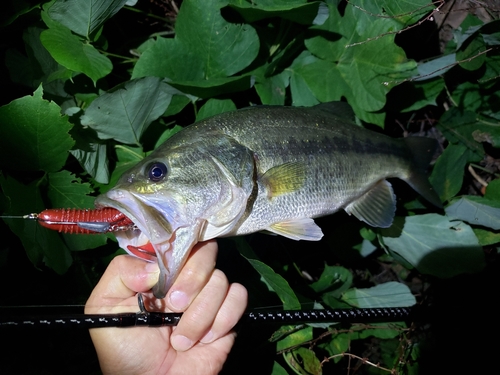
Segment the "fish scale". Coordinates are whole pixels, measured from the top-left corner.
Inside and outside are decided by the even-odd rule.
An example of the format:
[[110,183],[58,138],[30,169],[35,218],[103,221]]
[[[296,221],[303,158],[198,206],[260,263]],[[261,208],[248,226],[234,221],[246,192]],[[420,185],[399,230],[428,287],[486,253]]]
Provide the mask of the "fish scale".
[[434,140],[423,138],[394,139],[353,124],[352,112],[345,103],[326,103],[310,108],[261,106],[221,114],[193,124],[170,138],[149,156],[125,174],[113,189],[97,198],[96,206],[116,208],[132,220],[138,229],[116,233],[120,246],[128,250],[154,248],[160,269],[160,280],[153,290],[157,298],[162,298],[175,280],[194,245],[198,242],[217,237],[247,234],[264,230],[298,240],[319,240],[324,235],[313,219],[342,209],[373,226],[386,227],[391,226],[396,206],[395,197],[387,178],[401,178],[431,203],[440,206],[441,202],[429,183],[425,171],[436,145]]

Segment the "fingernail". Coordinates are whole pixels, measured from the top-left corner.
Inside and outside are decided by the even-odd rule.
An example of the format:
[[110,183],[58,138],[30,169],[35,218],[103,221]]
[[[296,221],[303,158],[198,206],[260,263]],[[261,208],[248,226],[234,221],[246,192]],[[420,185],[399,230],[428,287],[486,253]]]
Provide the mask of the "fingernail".
[[200,341],[201,342],[207,344],[213,341],[214,335],[211,329]]
[[174,292],[170,293],[169,299],[171,306],[175,308],[177,310],[182,310],[186,308],[188,306],[189,300],[188,296],[183,292],[179,291],[172,291]]
[[193,344],[191,340],[186,337],[182,335],[176,335],[171,337],[171,344],[174,349],[178,351],[185,351],[191,348]]

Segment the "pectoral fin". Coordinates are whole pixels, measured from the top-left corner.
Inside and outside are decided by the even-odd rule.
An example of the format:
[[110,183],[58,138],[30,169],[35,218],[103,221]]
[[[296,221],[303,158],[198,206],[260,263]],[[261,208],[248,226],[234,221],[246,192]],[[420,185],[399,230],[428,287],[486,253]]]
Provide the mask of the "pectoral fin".
[[396,208],[396,199],[391,184],[385,180],[382,180],[358,199],[350,203],[345,209],[347,213],[356,216],[359,220],[363,221],[372,226],[386,228],[391,226],[394,216]]
[[265,229],[271,232],[278,234],[288,238],[296,240],[300,240],[319,241],[323,236],[321,229],[316,225],[313,219],[307,218],[299,219],[276,223],[271,225],[271,226]]
[[261,181],[266,188],[269,198],[271,198],[287,193],[296,191],[302,187],[305,181],[305,167],[303,163],[295,162],[291,162],[280,165],[274,167],[265,172],[260,178]]

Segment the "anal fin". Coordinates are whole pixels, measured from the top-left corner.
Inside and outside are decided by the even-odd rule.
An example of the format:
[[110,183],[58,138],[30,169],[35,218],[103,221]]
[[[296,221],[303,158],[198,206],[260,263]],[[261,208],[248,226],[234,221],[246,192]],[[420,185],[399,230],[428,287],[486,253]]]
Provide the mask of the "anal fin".
[[392,224],[396,208],[396,199],[391,184],[385,180],[380,181],[373,187],[358,199],[350,203],[345,209],[346,212],[355,216],[360,220],[374,227],[379,227],[386,228],[391,226]]
[[300,240],[319,241],[323,236],[321,229],[316,225],[313,219],[307,218],[302,218],[273,224],[265,229],[271,232],[288,238],[296,240]]

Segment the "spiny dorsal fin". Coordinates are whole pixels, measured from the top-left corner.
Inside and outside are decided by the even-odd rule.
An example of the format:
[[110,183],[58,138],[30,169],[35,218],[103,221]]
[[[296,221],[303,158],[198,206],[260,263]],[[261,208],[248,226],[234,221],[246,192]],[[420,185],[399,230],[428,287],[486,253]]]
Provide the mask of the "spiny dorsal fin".
[[269,199],[283,194],[296,191],[302,187],[305,181],[305,167],[303,163],[295,162],[291,162],[280,165],[274,167],[265,172],[260,179],[263,184],[266,188]]
[[354,112],[348,103],[339,101],[321,103],[310,108],[313,110],[321,112],[327,116],[333,116],[337,118],[351,123],[355,123],[355,116]]
[[323,236],[321,229],[316,225],[313,219],[307,218],[302,218],[273,224],[265,230],[284,236],[291,239],[300,240],[319,241]]
[[350,203],[345,209],[347,213],[356,216],[359,220],[363,221],[372,226],[386,228],[391,226],[394,216],[396,208],[396,199],[391,184],[385,180],[382,180],[358,199]]

